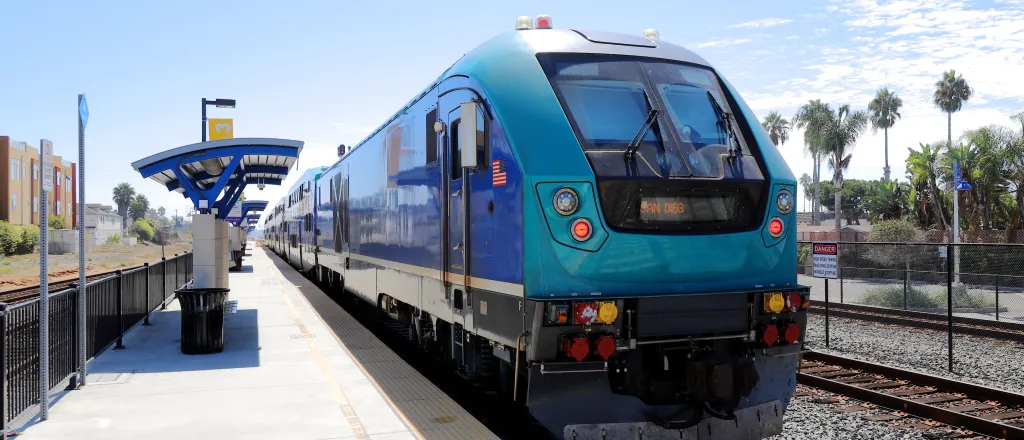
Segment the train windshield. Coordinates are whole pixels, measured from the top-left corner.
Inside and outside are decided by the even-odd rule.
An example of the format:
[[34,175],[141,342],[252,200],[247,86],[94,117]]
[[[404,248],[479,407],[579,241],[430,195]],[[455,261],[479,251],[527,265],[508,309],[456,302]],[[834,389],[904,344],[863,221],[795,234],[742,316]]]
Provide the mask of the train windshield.
[[[760,178],[756,160],[737,128],[736,122],[715,73],[709,69],[685,64],[635,58],[545,54],[538,56],[580,141],[599,175],[629,174],[663,177],[736,178]],[[726,157],[738,159],[730,166],[724,165]],[[635,151],[631,158],[627,150]]]

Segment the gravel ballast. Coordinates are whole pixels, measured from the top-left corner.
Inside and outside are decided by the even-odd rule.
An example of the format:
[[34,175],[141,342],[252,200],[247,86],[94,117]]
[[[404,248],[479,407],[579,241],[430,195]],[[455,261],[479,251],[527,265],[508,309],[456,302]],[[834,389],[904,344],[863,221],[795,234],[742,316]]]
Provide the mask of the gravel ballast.
[[923,432],[910,428],[898,428],[890,426],[884,422],[867,421],[861,418],[865,415],[892,412],[885,409],[874,409],[853,413],[841,413],[837,411],[841,407],[857,403],[853,401],[834,404],[816,403],[817,396],[804,396],[793,398],[784,417],[783,434],[767,438],[771,440],[841,440],[896,439],[907,440],[928,439]]
[[954,374],[948,371],[948,354],[947,336],[945,332],[888,325],[853,319],[829,317],[830,350],[825,348],[825,321],[822,315],[808,315],[807,348],[824,352],[921,372],[1019,393],[1024,392],[1024,345],[1018,343],[954,334]]
[[[964,431],[940,424],[923,430],[908,426],[912,424],[922,424],[924,420],[908,416],[898,420],[888,422],[864,420],[864,416],[882,414],[893,414],[892,410],[879,407],[853,412],[843,412],[839,410],[852,405],[862,405],[861,402],[816,389],[811,389],[814,395],[794,397],[784,417],[784,428],[782,434],[767,438],[770,440],[908,440],[956,438],[960,440],[984,440],[986,436],[956,435],[951,434]],[[840,397],[837,402],[834,397]]]

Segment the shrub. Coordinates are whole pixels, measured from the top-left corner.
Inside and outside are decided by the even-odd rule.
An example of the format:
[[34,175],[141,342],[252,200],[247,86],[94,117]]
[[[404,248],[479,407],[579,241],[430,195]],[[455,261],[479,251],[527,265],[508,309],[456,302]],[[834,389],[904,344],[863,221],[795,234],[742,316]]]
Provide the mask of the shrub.
[[6,221],[0,221],[0,255],[13,255],[18,241],[20,241],[20,236],[15,238],[14,231],[14,225],[12,225]]
[[[952,290],[952,300],[954,308],[983,308],[995,306],[995,299],[993,295],[980,294],[970,292],[966,284],[954,284]],[[941,287],[933,293],[932,297],[935,302],[939,304],[939,307],[946,307],[947,301],[948,291],[946,287]]]
[[[912,262],[925,260],[934,254],[934,246],[908,245],[867,245],[864,253],[866,258],[880,267],[910,267]],[[914,243],[920,243],[924,241],[924,233],[912,224],[904,220],[888,220],[876,223],[868,237],[869,242]]]
[[151,221],[147,221],[147,219],[141,219],[133,222],[129,228],[129,233],[137,237],[141,241],[152,241],[155,231]]
[[68,223],[66,218],[62,216],[57,216],[49,219],[49,225],[50,229],[68,229]]
[[120,236],[119,232],[107,237],[106,242],[106,244],[120,244],[122,239],[121,234]]
[[811,244],[807,243],[802,243],[798,245],[797,262],[798,266],[802,266],[806,265],[810,263],[808,259],[811,252]]
[[884,286],[870,289],[862,298],[860,302],[867,305],[890,308],[902,309],[906,300],[906,307],[917,308],[936,308],[940,306],[933,296],[929,296],[926,292],[910,285],[905,294],[903,286]]
[[15,253],[20,254],[28,254],[33,252],[39,243],[39,228],[33,225],[25,225],[23,226],[19,226],[21,238],[15,249]]

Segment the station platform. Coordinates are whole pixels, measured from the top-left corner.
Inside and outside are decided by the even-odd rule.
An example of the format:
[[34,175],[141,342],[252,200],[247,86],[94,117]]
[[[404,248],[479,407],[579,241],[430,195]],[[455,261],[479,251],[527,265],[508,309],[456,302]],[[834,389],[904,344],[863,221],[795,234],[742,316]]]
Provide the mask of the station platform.
[[237,300],[237,312],[226,316],[224,353],[190,356],[179,352],[180,317],[176,301],[164,311],[153,312],[151,326],[138,326],[126,335],[123,350],[108,350],[91,362],[85,388],[56,395],[47,421],[30,423],[15,431],[22,440],[77,439],[144,439],[151,440],[194,438],[227,439],[360,439],[383,440],[416,439],[488,439],[497,437],[387,347],[317,287],[268,250],[252,246],[240,272],[230,273],[230,300]]

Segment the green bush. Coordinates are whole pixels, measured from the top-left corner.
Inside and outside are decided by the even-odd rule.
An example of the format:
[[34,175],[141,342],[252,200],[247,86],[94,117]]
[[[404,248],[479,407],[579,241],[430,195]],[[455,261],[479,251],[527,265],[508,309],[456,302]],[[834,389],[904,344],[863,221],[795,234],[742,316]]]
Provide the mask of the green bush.
[[106,244],[120,244],[121,242],[122,237],[119,233],[115,233],[107,238],[106,240]]
[[49,219],[49,225],[50,229],[68,229],[68,223],[66,218],[62,216],[57,216]]
[[[978,308],[995,307],[995,302],[994,295],[971,293],[965,284],[954,284],[952,291],[953,308]],[[945,307],[948,303],[947,301],[948,291],[946,287],[941,287],[933,293],[932,298],[938,303],[940,307]]]
[[129,233],[137,237],[141,241],[151,241],[153,238],[155,233],[155,229],[152,224],[152,222],[147,219],[140,219],[133,222],[129,228]]
[[12,225],[6,221],[0,221],[0,255],[13,255],[18,242],[20,240],[20,236],[15,238],[14,231],[14,225]]
[[860,302],[867,305],[890,308],[902,309],[906,300],[906,307],[913,308],[936,308],[941,306],[937,300],[924,291],[912,286],[908,287],[905,298],[903,286],[885,286],[870,289],[862,298]]
[[39,243],[40,236],[38,227],[31,225],[27,225],[23,226],[20,226],[21,232],[21,240],[16,249],[16,253],[21,254],[25,254],[32,253],[36,248]]
[[924,241],[924,233],[910,222],[903,220],[887,220],[875,223],[868,237],[868,241],[873,242],[919,243]]
[[798,244],[797,261],[798,266],[802,266],[807,265],[810,263],[808,259],[811,252],[811,244],[807,243]]
[[38,227],[31,225],[22,226],[20,225],[13,225],[5,221],[0,221],[0,255],[15,255],[26,254],[34,252],[39,242],[39,231]]

